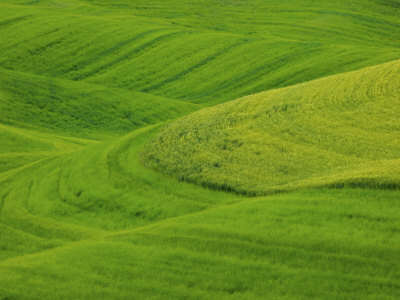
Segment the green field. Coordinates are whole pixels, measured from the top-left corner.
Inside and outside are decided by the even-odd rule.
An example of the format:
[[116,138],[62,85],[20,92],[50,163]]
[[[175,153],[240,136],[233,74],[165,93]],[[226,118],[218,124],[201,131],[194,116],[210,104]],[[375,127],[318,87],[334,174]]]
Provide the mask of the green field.
[[154,0],[2,0],[0,8],[0,300],[15,299],[400,299],[400,0],[313,1],[275,0]]
[[145,151],[145,161],[151,166],[186,181],[196,182],[205,186],[254,195],[303,187],[331,185],[336,186],[357,186],[391,188],[400,189],[400,60],[351,72],[250,96],[196,112],[169,125]]

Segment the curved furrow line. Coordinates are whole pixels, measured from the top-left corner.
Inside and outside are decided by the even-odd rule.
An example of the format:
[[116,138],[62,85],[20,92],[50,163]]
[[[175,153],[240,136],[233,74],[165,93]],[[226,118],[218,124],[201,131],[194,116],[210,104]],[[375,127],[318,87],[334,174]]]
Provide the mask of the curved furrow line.
[[33,16],[34,15],[25,15],[23,16],[15,17],[7,19],[6,20],[0,21],[0,30],[4,30],[5,29],[9,26],[11,26],[21,21],[24,21],[29,18]]
[[[108,48],[96,55],[91,57],[83,62],[79,64],[79,70],[86,68],[95,63],[99,61],[103,58],[106,57],[114,52],[118,51],[123,48],[153,33],[161,32],[167,30],[163,28],[155,28],[148,30],[139,33],[128,39],[121,41],[114,45]],[[95,69],[85,73],[76,75],[71,78],[74,80],[81,80],[91,76],[91,74],[97,73],[96,68]],[[76,71],[77,67],[73,66],[64,72],[68,73],[72,71]],[[107,67],[103,66],[98,67],[99,71]],[[114,63],[119,62],[117,59]]]
[[178,32],[173,32],[162,35],[155,38],[129,51],[122,56],[111,61],[105,64],[103,64],[84,74],[79,77],[80,80],[83,80],[105,72],[109,69],[115,67],[123,62],[132,58],[139,55],[149,49],[161,44],[167,40],[181,35],[195,33],[195,31],[176,31]]
[[[111,230],[129,228],[140,226],[164,219],[206,209],[216,203],[230,203],[237,200],[235,195],[215,194],[210,198],[210,192],[197,187],[177,182],[164,177],[142,167],[137,160],[138,151],[150,136],[154,134],[158,127],[151,127],[133,132],[121,138],[90,146],[75,152],[59,156],[31,167],[22,169],[19,173],[13,172],[6,213],[2,219],[3,224],[47,238],[52,238],[56,235],[73,238],[73,230]],[[3,180],[0,184],[1,187],[10,183]],[[23,224],[18,223],[24,218]],[[69,224],[74,227],[69,229]]]
[[30,37],[16,42],[12,44],[8,44],[7,47],[7,49],[12,49],[28,43],[29,42],[36,40],[60,31],[62,29],[60,28],[56,28],[42,32],[38,33]]
[[191,72],[192,72],[202,67],[223,55],[236,48],[238,48],[242,45],[248,42],[247,40],[244,40],[237,43],[232,44],[224,49],[220,50],[189,67],[172,76],[150,86],[140,90],[143,92],[151,92],[151,91],[159,89],[168,84],[177,80],[178,79],[180,79]]
[[[299,47],[299,44],[285,49],[285,52],[278,54],[274,57],[270,58],[265,62],[257,63],[257,66],[253,66],[244,72],[238,73],[233,73],[232,76],[223,82],[217,85],[210,83],[210,87],[197,94],[195,99],[200,99],[210,97],[214,99],[220,97],[224,97],[224,94],[228,94],[233,92],[239,96],[243,96],[245,93],[249,93],[248,91],[244,92],[242,88],[249,84],[264,78],[268,78],[271,73],[278,70],[294,58],[298,58],[300,54],[296,52],[299,50],[305,53],[305,51]],[[263,86],[257,91],[252,91],[252,93],[259,92],[263,90],[267,90],[273,86],[276,87],[275,83],[269,83],[269,86]],[[190,99],[193,97],[190,93],[185,93],[180,96],[184,99],[186,98]],[[313,52],[318,52],[319,50],[311,47],[307,53],[309,54]],[[247,62],[241,62],[244,64]]]

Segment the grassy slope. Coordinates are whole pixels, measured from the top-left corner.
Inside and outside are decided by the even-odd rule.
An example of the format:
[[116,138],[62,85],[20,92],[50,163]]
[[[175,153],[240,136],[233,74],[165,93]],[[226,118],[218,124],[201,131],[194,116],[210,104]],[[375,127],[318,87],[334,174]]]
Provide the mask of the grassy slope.
[[0,148],[0,179],[4,174],[1,172],[9,171],[13,172],[13,169],[24,166],[33,162],[39,160],[54,156],[60,155],[78,150],[84,147],[95,143],[95,141],[78,138],[73,138],[52,134],[41,133],[37,131],[22,129],[11,126],[0,124],[0,137],[1,141]]
[[[5,224],[9,217],[12,224],[20,222],[11,221],[18,217],[15,211],[15,205],[21,206],[18,210],[22,212],[27,210],[36,216],[49,217],[68,223],[74,223],[87,226],[95,226],[105,229],[116,229],[139,225],[165,218],[206,208],[210,205],[220,201],[225,197],[233,198],[223,193],[215,194],[211,192],[205,193],[200,188],[189,185],[181,185],[145,169],[136,162],[137,151],[146,136],[139,130],[118,139],[88,147],[79,151],[44,161],[34,167],[23,171],[13,179],[13,184],[6,182],[2,219]],[[24,217],[27,223],[27,216],[24,212]]]
[[[275,299],[332,299],[345,298],[396,299],[399,289],[399,215],[398,191],[370,190],[306,190],[295,193],[250,199],[233,194],[208,190],[163,176],[142,166],[137,155],[163,124],[141,128],[181,116],[207,105],[223,102],[248,94],[384,62],[399,58],[399,13],[397,1],[302,1],[301,5],[294,1],[145,1],[5,0],[0,3],[0,242],[0,299],[181,298],[261,298],[267,295]],[[390,164],[382,169],[395,171]]]
[[7,69],[94,83],[109,87],[141,91],[165,97],[193,102],[210,104],[224,101],[272,88],[285,86],[332,74],[343,72],[400,58],[398,31],[400,25],[398,9],[380,4],[376,1],[337,1],[333,4],[329,1],[304,1],[300,4],[295,1],[246,1],[241,4],[236,1],[212,2],[202,1],[156,1],[151,4],[140,1],[40,1],[33,5],[12,5],[7,3],[26,2],[8,0],[1,4],[0,34],[2,38],[0,66]]
[[111,136],[117,136],[137,128],[175,118],[182,115],[198,109],[197,105],[182,102],[133,91],[110,88],[106,88],[102,86],[18,72],[0,69],[0,90],[1,94],[0,111],[0,122],[18,127],[26,127],[37,130],[88,138],[105,139]]
[[137,154],[145,142],[156,133],[154,127],[127,135],[109,144],[98,144],[72,154],[47,161],[13,176],[12,181],[2,180],[3,206],[0,214],[2,243],[0,254],[0,296],[21,299],[81,299],[116,298],[129,299],[133,297],[163,299],[235,298],[242,299],[269,297],[276,299],[395,299],[399,289],[400,270],[397,263],[400,243],[398,215],[400,211],[397,191],[344,190],[313,190],[246,200],[232,194],[211,191],[163,177],[138,165]]
[[333,76],[302,84],[250,96],[194,113],[171,124],[149,145],[144,154],[147,165],[186,181],[195,182],[207,186],[251,194],[260,194],[272,191],[309,186],[346,184],[353,185],[399,187],[400,183],[400,118],[400,60],[340,75]]

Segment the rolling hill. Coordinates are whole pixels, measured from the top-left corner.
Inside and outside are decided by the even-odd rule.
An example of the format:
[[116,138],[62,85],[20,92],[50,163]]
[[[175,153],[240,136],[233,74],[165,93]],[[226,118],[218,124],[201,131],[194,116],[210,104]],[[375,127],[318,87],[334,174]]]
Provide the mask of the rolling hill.
[[2,0],[0,7],[0,300],[19,299],[397,299],[400,292],[400,196],[399,192],[400,168],[400,2],[396,0],[313,1],[273,0],[161,0]]
[[191,114],[167,126],[144,152],[144,159],[149,166],[185,181],[195,182],[204,186],[254,195],[302,187],[324,185],[341,185],[398,188],[400,183],[400,60],[347,73],[324,78],[286,88],[273,90],[243,98]]
[[2,100],[0,104],[0,121],[11,126],[76,137],[102,140],[121,135],[135,129],[162,122],[188,113],[200,108],[197,105],[171,99],[167,99],[139,92],[113,88],[107,88],[97,85],[6,70],[0,70]]
[[273,88],[287,86],[325,76],[348,71],[400,58],[398,29],[400,25],[396,1],[369,0],[355,1],[291,1],[261,0],[243,1],[154,1],[150,4],[146,1],[98,1],[50,0],[34,1],[6,0],[1,2],[0,31],[2,41],[0,48],[0,68],[39,75],[93,83],[106,87],[133,90],[172,99],[211,105]]
[[396,299],[400,287],[399,250],[399,192],[394,190],[345,189],[307,189],[297,192],[264,197],[248,198],[233,194],[209,190],[165,177],[140,165],[138,155],[147,141],[157,134],[157,128],[147,128],[129,134],[110,143],[92,145],[82,150],[39,163],[1,180],[2,203],[0,213],[1,227],[0,294],[3,298],[30,299],[128,299],[137,298],[160,299],[191,299],[208,298],[231,299],[268,298],[285,299]]

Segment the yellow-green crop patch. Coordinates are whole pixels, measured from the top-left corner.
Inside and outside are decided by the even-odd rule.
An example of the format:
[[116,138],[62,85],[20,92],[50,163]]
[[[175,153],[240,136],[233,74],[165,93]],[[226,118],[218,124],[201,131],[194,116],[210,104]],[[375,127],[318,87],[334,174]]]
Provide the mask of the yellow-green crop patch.
[[361,186],[395,188],[400,187],[400,60],[340,75],[337,75],[290,87],[253,95],[191,114],[167,126],[159,136],[150,143],[143,155],[147,165],[185,181],[194,182],[207,187],[216,188],[253,195],[302,187],[327,185],[334,186]]
[[399,0],[78,0],[0,0],[0,300],[52,299],[307,299],[398,300],[400,293],[400,4]]

